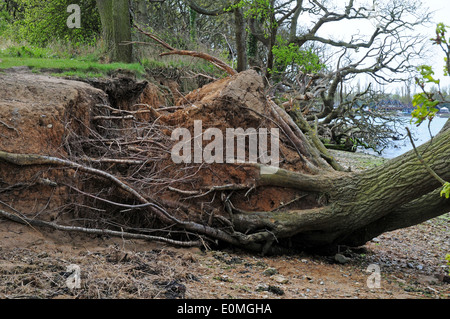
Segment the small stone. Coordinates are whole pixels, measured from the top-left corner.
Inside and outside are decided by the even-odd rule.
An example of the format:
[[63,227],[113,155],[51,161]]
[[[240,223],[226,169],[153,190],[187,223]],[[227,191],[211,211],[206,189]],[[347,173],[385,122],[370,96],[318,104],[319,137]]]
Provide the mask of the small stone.
[[284,293],[283,289],[280,288],[275,286],[269,286],[268,289],[268,291],[274,294],[279,295],[284,295]]
[[335,261],[341,264],[345,264],[349,262],[350,260],[350,258],[348,258],[341,254],[336,254],[335,257]]
[[265,284],[259,284],[256,288],[256,290],[257,292],[268,291],[268,288],[269,286]]
[[267,268],[267,269],[263,271],[263,275],[268,276],[272,276],[278,274],[278,271],[274,268]]
[[274,275],[273,277],[272,275],[272,279],[278,283],[282,284],[286,284],[290,281],[287,278],[281,275]]

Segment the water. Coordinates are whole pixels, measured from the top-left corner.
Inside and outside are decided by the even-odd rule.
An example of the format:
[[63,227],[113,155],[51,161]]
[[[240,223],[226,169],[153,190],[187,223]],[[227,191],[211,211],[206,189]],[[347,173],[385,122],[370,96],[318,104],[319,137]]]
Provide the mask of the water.
[[[448,119],[449,118],[445,118],[435,117],[428,127],[428,122],[424,122],[423,124],[418,127],[414,124],[410,124],[410,118],[405,117],[406,121],[405,126],[409,128],[412,134],[416,147],[417,147],[429,141],[432,136],[436,136],[444,126]],[[397,141],[393,141],[392,146],[389,147],[383,150],[381,156],[385,158],[391,159],[399,156],[413,149],[413,147],[408,137],[407,136],[406,129],[404,129],[398,134],[402,137],[407,137]],[[365,150],[358,150],[361,152],[380,155],[372,151]]]

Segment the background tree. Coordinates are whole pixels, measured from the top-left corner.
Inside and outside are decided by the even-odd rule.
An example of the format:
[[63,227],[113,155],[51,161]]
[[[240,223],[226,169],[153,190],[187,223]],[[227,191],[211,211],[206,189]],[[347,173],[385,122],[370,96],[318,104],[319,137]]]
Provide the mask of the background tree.
[[128,42],[132,40],[131,36],[130,11],[128,0],[97,0],[97,6],[101,18],[103,35],[109,54],[110,60],[115,62],[117,61],[129,63],[133,61],[132,50],[132,46],[128,45],[123,45],[122,42]]
[[[7,35],[11,39],[19,42],[26,41],[31,44],[41,46],[45,46],[50,42],[55,40],[69,42],[74,45],[87,44],[93,44],[97,39],[101,29],[99,15],[96,8],[95,0],[76,0],[72,1],[68,0],[43,1],[31,0],[19,0],[9,1],[0,1],[0,11],[8,12],[9,18],[10,28]],[[70,13],[67,13],[67,7],[71,4],[75,4],[79,5],[82,13],[81,28],[68,28],[66,22]]]
[[[410,80],[415,66],[415,59],[421,55],[423,38],[416,34],[407,31],[427,21],[428,15],[416,0],[378,2],[378,4],[350,1],[344,4],[327,1],[275,0],[241,0],[208,2],[200,0],[131,1],[129,9],[127,1],[113,1],[97,0],[97,9],[93,0],[78,1],[82,6],[82,29],[69,29],[65,27],[66,12],[64,6],[68,0],[42,3],[31,5],[34,0],[7,0],[4,5],[13,15],[26,14],[30,16],[28,20],[17,19],[17,28],[23,28],[18,34],[29,34],[29,40],[39,36],[43,42],[48,40],[47,34],[59,34],[53,27],[63,25],[61,37],[69,38],[81,32],[95,38],[102,28],[109,60],[129,62],[134,60],[158,59],[159,49],[149,46],[145,48],[119,44],[130,40],[145,41],[140,32],[130,31],[130,10],[132,20],[158,36],[175,48],[187,50],[206,51],[222,59],[227,58],[237,71],[246,70],[250,65],[266,78],[270,95],[275,97],[288,108],[289,114],[298,122],[298,112],[302,112],[306,120],[311,123],[317,118],[318,133],[327,144],[346,144],[351,148],[360,145],[381,150],[389,141],[389,137],[396,136],[394,117],[372,107],[383,97],[383,87],[375,85],[354,90],[351,85],[360,76],[370,77],[375,84],[385,84],[394,81]],[[327,24],[359,22],[364,25],[364,33],[338,39],[321,35],[321,31]],[[33,24],[34,17],[41,16],[39,7],[50,11],[44,15],[56,20],[61,18],[61,23],[41,23],[37,26]],[[113,6],[122,8],[113,12]]]
[[[64,167],[66,174],[44,176],[55,180],[56,187],[66,187],[71,184],[78,190],[65,209],[82,209],[83,213],[91,212],[93,221],[105,221],[106,228],[115,226],[116,234],[124,235],[122,229],[127,229],[136,236],[152,233],[165,238],[169,243],[176,236],[179,245],[199,245],[213,240],[265,253],[273,248],[290,246],[299,249],[335,248],[339,245],[358,246],[384,232],[414,225],[449,212],[450,201],[440,194],[443,185],[430,173],[430,169],[443,179],[449,180],[448,160],[450,156],[450,131],[448,126],[430,142],[418,148],[421,160],[412,151],[381,166],[361,172],[343,172],[334,168],[332,159],[317,146],[314,135],[304,135],[282,108],[266,97],[263,91],[263,79],[252,69],[212,84],[186,97],[190,103],[182,109],[190,115],[180,119],[180,112],[155,117],[158,121],[138,120],[136,112],[109,106],[86,107],[86,112],[102,112],[97,121],[78,134],[72,132],[63,140],[66,159],[43,155],[18,154],[0,151],[0,165],[7,163],[17,166],[45,166],[45,173],[58,172],[47,167]],[[200,117],[211,125],[218,124],[232,128],[234,123],[281,128],[285,159],[278,170],[254,163],[216,164],[198,163],[174,164],[169,153],[175,142],[166,134],[177,125],[192,127],[193,121]],[[2,196],[7,196],[16,191],[19,185],[6,185]],[[131,115],[124,124],[110,119],[118,115]],[[41,226],[37,220],[25,219],[16,215],[14,219]],[[5,127],[2,132],[16,138],[16,132]],[[69,178],[68,182],[60,183],[58,178]],[[105,94],[100,94],[91,101],[98,105],[98,97]],[[5,218],[14,215],[0,212]],[[272,204],[263,206],[261,201]],[[76,111],[70,116],[79,116]]]
[[[357,4],[353,0],[345,4],[322,1],[307,1],[245,0],[204,5],[200,1],[188,0],[187,4],[199,12],[208,23],[222,22],[219,27],[225,36],[235,40],[231,52],[236,52],[238,63],[238,71],[245,69],[244,64],[250,58],[246,55],[251,52],[251,62],[265,77],[272,88],[270,94],[292,102],[290,114],[300,111],[305,113],[306,120],[310,122],[317,118],[319,134],[334,143],[350,142],[359,145],[382,149],[391,137],[397,134],[394,117],[380,110],[372,113],[373,107],[382,97],[384,88],[373,85],[356,90],[348,89],[357,78],[363,76],[371,78],[375,84],[386,85],[394,82],[411,81],[416,64],[424,49],[425,38],[419,34],[409,31],[429,20],[429,14],[419,1],[386,1]],[[318,35],[327,25],[347,22],[364,24],[363,32],[348,39],[338,39]],[[223,12],[236,13],[238,8],[243,14],[245,28],[236,23],[239,19],[233,20],[235,35],[229,34],[225,21],[231,21],[234,17]],[[222,39],[204,36],[198,39],[210,47],[223,47]],[[382,143],[375,143],[378,134],[386,137]],[[242,41],[245,36],[249,48]],[[198,34],[202,34],[200,23]],[[358,121],[361,117],[367,120]]]

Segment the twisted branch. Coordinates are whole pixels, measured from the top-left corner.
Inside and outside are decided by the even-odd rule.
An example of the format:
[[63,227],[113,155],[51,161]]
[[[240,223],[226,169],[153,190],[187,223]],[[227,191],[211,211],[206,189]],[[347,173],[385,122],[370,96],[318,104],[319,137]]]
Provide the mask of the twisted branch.
[[174,48],[156,36],[143,30],[135,24],[132,26],[137,29],[141,33],[147,36],[158,43],[170,52],[161,53],[160,56],[173,55],[179,55],[190,56],[203,59],[211,63],[228,74],[233,75],[237,74],[237,71],[221,60],[210,55],[202,52],[191,51],[185,50],[179,50]]

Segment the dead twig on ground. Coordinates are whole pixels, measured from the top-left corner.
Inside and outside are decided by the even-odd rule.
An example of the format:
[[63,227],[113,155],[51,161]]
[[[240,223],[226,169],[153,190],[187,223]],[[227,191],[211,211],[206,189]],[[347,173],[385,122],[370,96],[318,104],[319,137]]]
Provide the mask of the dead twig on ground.
[[99,235],[105,235],[129,239],[140,239],[152,241],[158,241],[168,243],[173,245],[185,247],[200,246],[202,245],[202,241],[180,241],[167,238],[163,237],[132,233],[120,231],[116,231],[105,229],[100,229],[81,227],[70,226],[60,225],[53,222],[47,222],[42,220],[32,219],[28,218],[24,216],[19,216],[0,210],[0,216],[1,216],[15,222],[27,225],[38,227],[46,227],[62,231],[83,233]]

